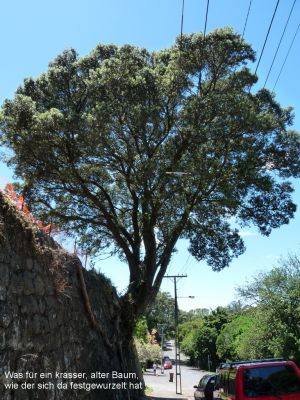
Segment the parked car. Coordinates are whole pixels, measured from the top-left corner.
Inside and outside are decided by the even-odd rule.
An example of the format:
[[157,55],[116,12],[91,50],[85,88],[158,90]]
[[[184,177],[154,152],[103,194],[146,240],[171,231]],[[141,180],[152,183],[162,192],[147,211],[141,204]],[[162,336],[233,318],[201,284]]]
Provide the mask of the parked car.
[[163,345],[163,350],[169,350],[170,347],[169,342],[165,342],[164,340]]
[[198,384],[193,387],[197,390],[194,392],[194,396],[195,400],[213,400],[213,394],[215,382],[215,375],[209,374],[205,374],[200,380]]
[[172,367],[172,363],[170,359],[166,359],[163,364],[163,368],[166,369],[172,369],[173,365]]
[[300,400],[300,371],[294,362],[281,359],[264,359],[262,360],[252,360],[228,363],[222,363],[217,370],[216,382],[213,397],[216,400],[220,399],[225,400],[229,400],[233,399],[238,400]]

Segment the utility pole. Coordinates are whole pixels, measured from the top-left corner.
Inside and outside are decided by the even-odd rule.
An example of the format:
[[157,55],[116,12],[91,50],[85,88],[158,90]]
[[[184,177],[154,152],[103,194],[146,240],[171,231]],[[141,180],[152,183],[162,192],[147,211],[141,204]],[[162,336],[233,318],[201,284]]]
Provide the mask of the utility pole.
[[161,341],[161,374],[165,373],[164,372],[163,361],[163,349],[164,333],[164,329],[166,325],[164,324],[159,324],[157,325],[160,333]]
[[177,291],[177,279],[187,277],[187,275],[166,275],[163,277],[168,278],[173,278],[174,282],[174,287],[175,309],[175,361],[175,368],[176,390],[176,394],[182,394],[181,372],[180,359],[180,348],[179,344],[178,325],[178,312]]

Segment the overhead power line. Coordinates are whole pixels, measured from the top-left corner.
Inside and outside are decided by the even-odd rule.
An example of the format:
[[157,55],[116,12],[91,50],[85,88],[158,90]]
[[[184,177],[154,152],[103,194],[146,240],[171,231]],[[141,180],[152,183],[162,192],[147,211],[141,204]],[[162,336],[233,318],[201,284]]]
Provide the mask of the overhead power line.
[[189,254],[181,270],[180,269],[180,273],[185,274],[188,268],[190,259],[191,258],[191,254]]
[[298,0],[294,0],[294,1],[291,8],[289,15],[285,24],[284,29],[283,31],[279,42],[270,67],[265,81],[264,86],[265,87],[269,77],[270,73],[272,69],[278,52],[287,27],[291,16],[296,2]]
[[204,34],[203,41],[205,38],[207,26],[208,17],[209,5],[209,0],[207,0],[206,12],[205,21],[204,30]]
[[291,50],[295,40],[300,27],[300,23],[299,23],[293,38],[287,53],[282,65],[279,73],[275,82],[274,87],[273,85],[273,90],[274,90],[281,75],[281,74],[286,62]]
[[182,44],[183,29],[184,15],[184,10],[185,0],[182,0],[182,6],[181,21],[180,37],[180,48]]
[[247,13],[245,22],[243,31],[242,36],[244,39],[244,36],[247,24],[250,11],[252,3],[252,0],[250,0],[250,1]]
[[264,51],[268,38],[273,22],[274,18],[276,14],[277,10],[280,0],[277,0],[276,6],[274,11],[273,14],[271,21],[269,25],[268,31],[265,39],[261,53],[255,70],[255,75],[257,72],[258,68],[260,64],[261,59],[264,52]]
[[[209,3],[211,1],[207,0],[206,11],[205,20],[203,36],[202,47],[204,47],[205,37],[206,37],[207,23],[208,19]],[[199,94],[201,89],[202,73],[202,65],[201,65],[199,74],[198,87],[198,94]],[[201,58],[203,54],[202,48],[201,49]],[[201,62],[202,64],[202,59]]]

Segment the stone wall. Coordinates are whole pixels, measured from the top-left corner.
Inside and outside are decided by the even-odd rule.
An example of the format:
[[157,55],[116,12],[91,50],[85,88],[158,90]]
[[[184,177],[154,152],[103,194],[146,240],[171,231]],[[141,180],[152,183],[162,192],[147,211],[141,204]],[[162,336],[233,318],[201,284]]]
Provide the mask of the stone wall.
[[[78,259],[65,251],[48,236],[34,227],[0,192],[0,400],[63,399],[102,399],[106,400],[137,399],[141,397],[141,381],[137,379],[138,371],[134,349],[131,343],[124,345],[119,327],[119,301],[115,290],[102,278],[96,274],[83,271],[84,279],[91,306],[90,311],[83,295],[83,288],[79,272],[81,266]],[[86,372],[86,378],[68,379],[57,375],[61,372]],[[88,391],[87,383],[110,384],[110,389],[103,388]],[[71,382],[85,384],[85,388],[81,390],[69,387]],[[36,374],[36,378],[26,378],[26,372]],[[98,372],[98,379],[91,379],[92,372]],[[17,374],[13,377],[9,377],[8,372]],[[33,388],[23,386],[34,383]],[[38,390],[38,383],[45,386]],[[63,384],[67,385],[67,389],[63,389]],[[116,371],[114,378],[111,371]]]

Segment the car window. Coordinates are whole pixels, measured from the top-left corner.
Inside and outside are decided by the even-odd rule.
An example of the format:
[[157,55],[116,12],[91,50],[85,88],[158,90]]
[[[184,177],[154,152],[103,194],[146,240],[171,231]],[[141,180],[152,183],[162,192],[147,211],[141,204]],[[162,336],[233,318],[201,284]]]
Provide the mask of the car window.
[[226,378],[227,373],[226,372],[228,371],[223,371],[221,375],[220,382],[220,388],[224,389],[225,388],[225,384]]
[[235,370],[228,372],[228,394],[233,395],[235,394],[235,384],[236,374],[236,370]]
[[198,386],[198,387],[202,389],[206,386],[208,379],[209,381],[210,376],[206,375],[204,375],[200,380]]
[[215,385],[215,377],[211,377],[208,381],[206,387],[206,389],[211,390],[213,390]]
[[300,393],[300,379],[293,367],[289,365],[282,365],[278,366],[270,366],[245,369],[243,372],[244,394],[248,397],[253,397],[271,395],[279,395],[296,393]]
[[199,388],[203,388],[204,384],[203,384],[205,377],[205,376],[201,378],[198,385]]
[[206,376],[203,381],[203,382],[204,387],[207,383],[209,379],[209,376]]

